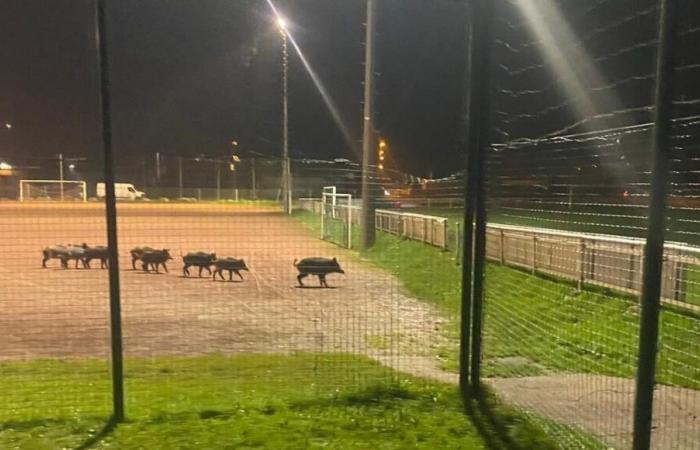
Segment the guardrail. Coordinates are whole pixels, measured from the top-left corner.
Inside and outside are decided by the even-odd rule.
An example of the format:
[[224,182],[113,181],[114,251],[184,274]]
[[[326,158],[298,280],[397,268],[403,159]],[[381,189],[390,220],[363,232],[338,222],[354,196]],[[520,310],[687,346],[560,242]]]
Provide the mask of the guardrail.
[[[530,270],[534,273],[541,273],[575,281],[580,285],[586,284],[609,288],[629,294],[640,294],[642,285],[642,263],[645,243],[644,239],[561,231],[515,226],[488,224],[486,254],[488,259],[508,265]],[[700,289],[688,275],[693,272],[700,271],[700,248],[670,243],[665,246],[661,297],[667,302],[681,303],[687,308],[688,295]],[[690,307],[700,311],[700,307]]]

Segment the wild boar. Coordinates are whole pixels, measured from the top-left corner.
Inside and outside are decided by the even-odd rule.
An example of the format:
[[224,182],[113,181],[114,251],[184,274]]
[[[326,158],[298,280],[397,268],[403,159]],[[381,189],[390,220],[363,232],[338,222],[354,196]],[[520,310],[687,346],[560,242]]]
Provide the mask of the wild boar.
[[69,260],[75,260],[75,268],[77,269],[80,261],[83,261],[84,253],[84,249],[81,247],[70,245],[65,246],[63,245],[57,245],[46,247],[42,252],[43,254],[42,267],[46,268],[46,262],[51,259],[59,259],[61,262],[61,267],[67,269]]
[[224,280],[223,271],[228,271],[229,275],[229,281],[233,281],[232,278],[234,271],[242,281],[244,279],[241,274],[240,271],[244,270],[247,271],[249,270],[246,265],[245,261],[242,259],[237,259],[229,257],[229,258],[220,259],[213,262],[214,267],[213,278],[215,281],[217,273],[223,281]]
[[300,286],[304,287],[302,280],[309,275],[314,275],[318,276],[321,287],[329,287],[326,281],[326,275],[333,273],[345,273],[340,266],[336,258],[331,258],[313,257],[311,258],[306,258],[299,261],[295,260],[294,265],[299,271],[297,278]]
[[210,276],[212,272],[210,268],[216,259],[216,253],[196,252],[194,253],[188,253],[182,257],[184,265],[183,270],[183,274],[186,278],[190,275],[189,271],[189,267],[199,267],[199,277],[202,277],[202,271],[206,269]]
[[132,259],[132,269],[137,271],[136,266],[136,262],[140,260],[144,253],[149,252],[158,251],[154,248],[150,248],[152,247],[144,246],[146,247],[137,247],[131,250],[130,252]]
[[168,270],[166,264],[167,261],[173,259],[170,255],[168,249],[159,250],[147,251],[142,254],[140,258],[142,265],[142,269],[146,272],[150,272],[149,268],[153,270],[157,273],[159,273],[159,266],[162,266],[165,272],[168,273]]
[[85,268],[90,269],[90,262],[94,259],[100,259],[100,268],[104,269],[108,267],[108,263],[109,255],[108,247],[104,246],[89,246],[85,243],[83,243],[82,247],[84,251],[83,264]]

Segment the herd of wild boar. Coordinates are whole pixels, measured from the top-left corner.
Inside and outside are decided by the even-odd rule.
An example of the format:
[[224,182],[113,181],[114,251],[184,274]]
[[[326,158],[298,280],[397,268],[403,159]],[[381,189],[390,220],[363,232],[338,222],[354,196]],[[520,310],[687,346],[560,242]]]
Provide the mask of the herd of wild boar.
[[[190,277],[190,268],[198,268],[198,276],[202,277],[203,270],[207,272],[215,281],[217,277],[225,281],[224,272],[228,272],[229,281],[233,281],[233,273],[244,281],[241,271],[249,271],[244,260],[230,257],[219,259],[215,253],[199,252],[192,252],[182,256],[183,262],[183,276]],[[56,245],[43,248],[43,254],[42,267],[46,269],[48,260],[58,259],[62,268],[67,269],[70,262],[75,261],[76,270],[81,262],[84,269],[91,269],[90,263],[94,260],[99,260],[101,269],[108,268],[109,252],[107,246],[90,246],[85,243],[79,246],[73,245]],[[331,258],[312,257],[293,262],[299,273],[297,279],[300,286],[304,286],[303,279],[311,274],[317,276],[322,287],[329,287],[326,281],[326,275],[333,273],[345,274],[336,258]],[[168,272],[166,263],[173,259],[168,249],[157,249],[149,247],[137,247],[130,251],[132,262],[132,269],[137,271],[137,262],[143,271],[159,273],[160,268]]]

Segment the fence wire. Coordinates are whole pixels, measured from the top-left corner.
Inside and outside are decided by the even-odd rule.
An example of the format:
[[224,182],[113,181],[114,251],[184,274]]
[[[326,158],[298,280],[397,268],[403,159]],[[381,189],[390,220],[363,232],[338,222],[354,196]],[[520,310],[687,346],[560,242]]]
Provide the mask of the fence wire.
[[[488,211],[486,291],[484,326],[484,373],[487,385],[545,425],[557,437],[562,448],[630,448],[639,334],[639,311],[644,241],[646,226],[651,167],[651,121],[656,42],[657,2],[599,2],[579,3],[553,2],[499,2],[495,20],[493,120],[494,145],[488,155]],[[694,205],[692,144],[695,140],[693,101],[697,87],[684,74],[693,71],[696,52],[692,51],[693,25],[686,25],[680,32],[675,130],[684,130],[673,141],[689,145],[674,151],[673,192],[669,197],[668,232],[663,271],[661,322],[653,430],[653,448],[697,448],[698,382],[700,371],[697,355],[699,317],[693,276],[698,255],[692,227],[697,211]]]

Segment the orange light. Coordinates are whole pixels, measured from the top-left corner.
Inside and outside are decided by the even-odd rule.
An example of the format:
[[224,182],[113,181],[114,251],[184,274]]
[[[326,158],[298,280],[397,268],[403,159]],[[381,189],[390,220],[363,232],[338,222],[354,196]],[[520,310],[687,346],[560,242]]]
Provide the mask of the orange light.
[[387,144],[386,145],[386,141],[382,139],[381,141],[380,139],[379,147],[381,148],[385,148]]
[[378,166],[379,170],[384,170],[384,165],[380,163]]

